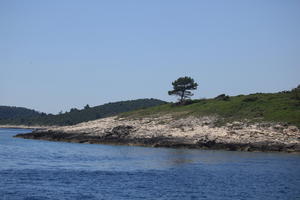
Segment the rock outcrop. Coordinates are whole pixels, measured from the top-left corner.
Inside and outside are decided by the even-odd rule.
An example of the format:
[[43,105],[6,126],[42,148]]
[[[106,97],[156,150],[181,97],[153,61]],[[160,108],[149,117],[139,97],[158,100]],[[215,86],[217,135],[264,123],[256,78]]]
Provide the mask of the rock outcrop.
[[15,136],[30,139],[38,139],[56,141],[87,143],[115,144],[130,145],[137,145],[159,147],[176,147],[231,150],[250,151],[273,151],[300,152],[300,130],[295,126],[289,126],[285,124],[236,122],[230,123],[220,127],[216,126],[217,117],[203,117],[201,118],[191,117],[175,119],[171,116],[161,116],[159,117],[137,119],[129,119],[112,117],[86,122],[72,126],[56,127],[33,131],[32,133],[20,134]]

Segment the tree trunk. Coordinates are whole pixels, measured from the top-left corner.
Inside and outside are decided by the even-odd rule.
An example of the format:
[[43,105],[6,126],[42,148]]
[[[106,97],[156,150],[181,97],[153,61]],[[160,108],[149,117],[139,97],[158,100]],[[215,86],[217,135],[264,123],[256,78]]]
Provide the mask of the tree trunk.
[[181,95],[180,102],[181,103],[183,103],[184,96],[185,90],[183,90]]

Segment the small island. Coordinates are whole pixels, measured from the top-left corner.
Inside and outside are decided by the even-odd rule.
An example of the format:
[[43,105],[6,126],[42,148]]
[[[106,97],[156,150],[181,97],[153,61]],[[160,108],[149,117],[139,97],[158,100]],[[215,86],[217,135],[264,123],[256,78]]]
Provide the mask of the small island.
[[[300,121],[300,113],[299,86],[291,91],[285,91],[277,93],[259,93],[247,95],[230,96],[222,94],[212,99],[198,99],[192,100],[187,97],[192,96],[191,90],[195,90],[198,86],[191,77],[181,77],[172,83],[174,89],[168,93],[171,95],[177,95],[180,97],[177,103],[165,103],[155,101],[160,105],[149,106],[148,108],[139,108],[126,112],[122,112],[94,120],[87,121],[71,125],[61,126],[43,127],[36,129],[31,133],[15,135],[18,137],[28,139],[36,139],[54,141],[100,144],[135,145],[157,147],[192,148],[209,149],[237,150],[240,151],[271,151],[300,152],[300,133],[299,129]],[[94,109],[89,107],[84,110]]]

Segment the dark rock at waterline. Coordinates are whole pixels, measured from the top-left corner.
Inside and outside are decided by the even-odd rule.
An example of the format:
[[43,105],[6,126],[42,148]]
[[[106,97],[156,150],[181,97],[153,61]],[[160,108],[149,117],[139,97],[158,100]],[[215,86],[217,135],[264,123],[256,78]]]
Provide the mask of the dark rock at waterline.
[[158,137],[142,138],[132,137],[130,133],[134,132],[134,127],[130,126],[116,126],[112,130],[101,136],[90,135],[87,133],[66,133],[62,132],[48,131],[38,130],[31,133],[21,134],[14,136],[27,139],[36,139],[54,141],[72,142],[79,143],[106,144],[131,145],[158,147],[183,148],[213,149],[221,149],[233,151],[273,151],[296,152],[300,152],[300,144],[290,144],[288,145],[280,143],[270,143],[264,142],[248,144],[232,143],[219,143],[214,140],[210,140],[207,138],[202,139],[195,143],[191,140],[187,140],[184,138]]

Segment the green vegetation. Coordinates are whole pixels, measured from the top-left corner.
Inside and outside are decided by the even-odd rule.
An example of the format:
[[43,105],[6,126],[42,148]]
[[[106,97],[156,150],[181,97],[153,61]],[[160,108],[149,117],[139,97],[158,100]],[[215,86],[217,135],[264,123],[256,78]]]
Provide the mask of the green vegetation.
[[196,90],[198,85],[191,77],[181,77],[179,78],[173,82],[172,81],[173,89],[174,90],[168,91],[169,96],[170,95],[175,95],[179,96],[179,103],[182,104],[183,104],[184,101],[194,95],[193,94],[190,90]]
[[36,111],[23,108],[3,106],[0,106],[0,124],[27,125],[72,125],[83,122],[111,116],[116,115],[120,113],[159,105],[167,103],[161,100],[153,99],[139,99],[137,100],[125,101],[115,102],[93,107],[87,105],[81,110],[74,108],[71,109],[70,112],[63,113],[61,112],[57,115],[50,114],[40,113]]
[[43,114],[34,110],[21,107],[7,106],[0,106],[0,119],[6,119],[23,118],[21,117],[26,118],[37,117]]
[[292,95],[292,99],[293,98],[297,100],[300,100],[300,85],[298,85],[298,87],[291,90]]
[[299,99],[295,98],[295,92],[294,90],[288,91],[276,93],[261,93],[246,95],[242,95],[230,97],[223,94],[213,99],[205,99],[193,100],[187,105],[167,104],[149,108],[130,112],[121,114],[120,117],[139,118],[153,116],[151,117],[160,116],[166,114],[170,114],[176,117],[194,116],[198,117],[210,115],[215,115],[220,117],[220,125],[230,121],[247,119],[253,122],[257,121],[262,122],[282,122],[295,125],[300,127],[300,103]]
[[81,110],[73,108],[68,112],[55,115],[42,113],[24,108],[0,106],[0,124],[43,125],[71,125],[86,121],[117,115],[121,117],[132,118],[154,117],[168,114],[178,118],[190,116],[194,116],[198,117],[211,115],[214,116],[219,116],[219,125],[232,121],[239,120],[247,120],[251,122],[281,122],[291,124],[300,127],[300,86],[290,91],[286,91],[277,93],[260,93],[230,97],[224,94],[220,95],[215,98],[211,99],[185,100],[183,104],[177,104],[167,103],[163,101],[154,99],[142,99],[130,101],[124,101],[106,104],[94,107],[87,105]]

